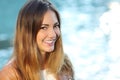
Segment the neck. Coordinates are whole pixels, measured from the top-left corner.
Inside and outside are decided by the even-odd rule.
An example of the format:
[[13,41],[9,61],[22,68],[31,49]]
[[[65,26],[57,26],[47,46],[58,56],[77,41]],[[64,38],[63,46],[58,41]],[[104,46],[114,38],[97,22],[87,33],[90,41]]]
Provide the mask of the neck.
[[46,68],[46,64],[47,58],[46,57],[46,53],[45,52],[40,54],[42,54],[42,70]]

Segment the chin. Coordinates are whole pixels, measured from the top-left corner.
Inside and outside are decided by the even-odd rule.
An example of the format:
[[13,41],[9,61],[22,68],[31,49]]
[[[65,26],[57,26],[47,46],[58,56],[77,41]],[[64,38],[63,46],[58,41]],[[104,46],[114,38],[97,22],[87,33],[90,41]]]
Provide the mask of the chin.
[[53,52],[55,50],[53,49],[50,49],[46,50],[46,52]]

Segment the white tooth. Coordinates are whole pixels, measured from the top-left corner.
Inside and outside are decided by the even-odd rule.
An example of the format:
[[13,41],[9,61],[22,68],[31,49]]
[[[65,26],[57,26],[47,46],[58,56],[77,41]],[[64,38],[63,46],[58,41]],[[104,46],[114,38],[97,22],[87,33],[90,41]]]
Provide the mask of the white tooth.
[[54,41],[45,41],[48,43],[52,43]]

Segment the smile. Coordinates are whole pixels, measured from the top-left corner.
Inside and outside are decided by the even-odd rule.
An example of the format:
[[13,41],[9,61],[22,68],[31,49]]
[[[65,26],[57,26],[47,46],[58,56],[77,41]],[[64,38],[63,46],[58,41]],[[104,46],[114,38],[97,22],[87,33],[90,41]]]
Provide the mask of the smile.
[[48,46],[53,46],[56,40],[47,40],[46,42],[45,40],[45,44],[50,45]]

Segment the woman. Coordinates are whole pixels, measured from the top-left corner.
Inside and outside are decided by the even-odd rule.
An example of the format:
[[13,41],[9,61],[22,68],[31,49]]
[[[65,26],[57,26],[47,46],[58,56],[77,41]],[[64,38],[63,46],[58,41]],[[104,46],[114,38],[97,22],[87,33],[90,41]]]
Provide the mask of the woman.
[[74,80],[74,73],[71,62],[70,61],[66,55],[64,54],[62,44],[60,26],[61,25],[59,13],[57,11],[49,1],[45,0],[44,1],[40,0],[30,0],[30,1],[26,3],[20,11],[18,16],[16,28],[16,32],[14,44],[14,53],[11,60],[9,62],[0,72],[0,80]]

